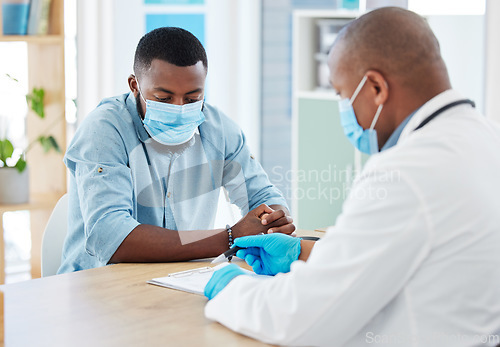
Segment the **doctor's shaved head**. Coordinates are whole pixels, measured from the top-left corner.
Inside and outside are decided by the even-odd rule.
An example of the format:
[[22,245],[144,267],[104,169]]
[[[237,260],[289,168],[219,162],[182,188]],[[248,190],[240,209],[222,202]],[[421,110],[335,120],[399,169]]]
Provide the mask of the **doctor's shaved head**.
[[375,126],[379,147],[384,145],[394,131],[407,117],[432,98],[451,88],[447,70],[441,55],[438,41],[425,19],[413,12],[398,7],[385,7],[370,12],[351,22],[341,30],[329,53],[328,63],[330,70],[330,82],[341,98],[351,98],[360,82],[365,76],[366,82],[360,90],[353,106],[358,123],[364,129],[370,128],[375,115],[380,112]]
[[449,84],[448,74],[440,52],[439,43],[425,19],[413,12],[398,7],[385,7],[365,14],[342,29],[332,47],[331,54],[337,55],[333,59],[345,69],[356,76],[362,76],[368,70],[376,70],[385,76],[397,79],[401,85],[412,89],[417,92],[437,83],[438,85]]

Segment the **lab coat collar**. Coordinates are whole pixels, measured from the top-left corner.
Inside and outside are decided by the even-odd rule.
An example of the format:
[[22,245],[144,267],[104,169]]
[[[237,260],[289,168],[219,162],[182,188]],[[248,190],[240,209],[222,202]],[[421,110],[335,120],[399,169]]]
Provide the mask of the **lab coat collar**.
[[460,93],[453,89],[449,89],[439,94],[428,101],[424,104],[417,110],[403,130],[398,140],[398,144],[413,134],[413,131],[430,115],[441,107],[452,102],[459,100],[464,99]]

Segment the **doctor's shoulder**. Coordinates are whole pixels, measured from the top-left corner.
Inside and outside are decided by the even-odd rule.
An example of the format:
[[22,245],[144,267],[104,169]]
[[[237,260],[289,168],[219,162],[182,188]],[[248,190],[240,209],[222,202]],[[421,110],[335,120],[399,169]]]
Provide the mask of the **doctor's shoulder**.
[[371,176],[388,175],[392,177],[395,175],[399,176],[411,176],[439,168],[440,155],[435,151],[439,152],[439,142],[432,138],[424,139],[408,138],[393,147],[371,156],[366,162],[360,175],[357,176]]

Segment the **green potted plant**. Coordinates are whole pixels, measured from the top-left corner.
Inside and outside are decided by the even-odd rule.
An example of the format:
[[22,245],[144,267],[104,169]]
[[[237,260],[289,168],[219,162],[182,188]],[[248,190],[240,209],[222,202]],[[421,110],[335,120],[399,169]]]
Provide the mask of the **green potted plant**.
[[[51,135],[41,135],[27,146],[21,153],[16,155],[15,149],[11,141],[5,137],[0,139],[0,204],[16,204],[29,202],[29,180],[28,169],[26,159],[26,154],[34,145],[39,144],[43,147],[45,153],[54,150],[57,152],[62,152],[55,138]],[[33,90],[25,97],[30,107],[38,117],[44,119],[45,115],[44,100],[45,92],[43,88],[33,88]],[[17,82],[17,80],[7,75],[8,77]]]

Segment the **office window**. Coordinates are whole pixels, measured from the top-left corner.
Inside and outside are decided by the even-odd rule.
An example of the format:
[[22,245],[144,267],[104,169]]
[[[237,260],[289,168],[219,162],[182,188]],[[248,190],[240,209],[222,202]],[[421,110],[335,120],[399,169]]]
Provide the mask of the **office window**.
[[201,43],[205,46],[205,14],[183,14],[170,13],[166,14],[146,14],[146,33],[154,29],[167,26],[180,27],[191,32],[199,39]]

